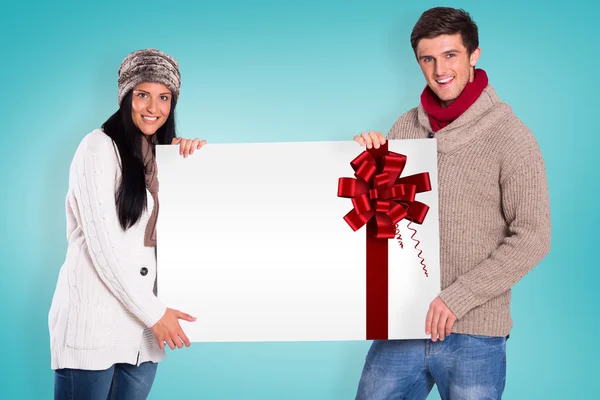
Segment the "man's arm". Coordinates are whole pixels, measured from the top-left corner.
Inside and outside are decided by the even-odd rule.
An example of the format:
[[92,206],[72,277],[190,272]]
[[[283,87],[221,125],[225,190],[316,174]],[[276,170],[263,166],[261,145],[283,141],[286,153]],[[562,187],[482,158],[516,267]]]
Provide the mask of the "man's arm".
[[472,309],[507,291],[521,279],[544,258],[549,251],[551,238],[551,222],[547,181],[544,162],[536,142],[530,143],[521,147],[518,161],[514,163],[515,167],[501,181],[502,207],[508,226],[508,234],[492,254],[469,272],[459,276],[453,284],[441,292],[439,297],[459,320]]

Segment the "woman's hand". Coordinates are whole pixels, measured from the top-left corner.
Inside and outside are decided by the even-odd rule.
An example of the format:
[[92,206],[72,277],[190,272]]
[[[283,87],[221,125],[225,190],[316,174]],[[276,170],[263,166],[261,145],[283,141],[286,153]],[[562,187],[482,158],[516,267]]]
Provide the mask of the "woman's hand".
[[188,348],[190,345],[190,341],[183,331],[178,320],[181,319],[191,322],[195,321],[196,318],[174,309],[168,308],[160,320],[151,328],[160,348],[163,349],[165,342],[173,350],[176,348],[182,348],[184,344]]
[[172,139],[172,144],[180,144],[180,153],[185,159],[189,155],[193,154],[195,150],[199,149],[206,144],[206,140],[200,140],[197,138],[193,139],[177,138]]

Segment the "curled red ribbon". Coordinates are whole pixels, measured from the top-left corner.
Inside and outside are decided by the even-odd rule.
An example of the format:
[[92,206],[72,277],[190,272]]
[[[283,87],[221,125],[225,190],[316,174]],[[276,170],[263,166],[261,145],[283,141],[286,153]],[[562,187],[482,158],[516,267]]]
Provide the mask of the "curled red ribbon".
[[429,209],[427,205],[415,200],[415,194],[432,190],[428,172],[401,177],[408,158],[404,155],[388,151],[388,141],[378,149],[373,148],[363,152],[350,163],[355,172],[355,178],[341,177],[338,182],[338,197],[352,198],[353,209],[343,218],[355,232],[366,224],[367,228],[367,241],[366,245],[367,261],[367,340],[386,340],[388,335],[388,239],[394,238],[396,233],[396,225],[402,218],[422,225]]

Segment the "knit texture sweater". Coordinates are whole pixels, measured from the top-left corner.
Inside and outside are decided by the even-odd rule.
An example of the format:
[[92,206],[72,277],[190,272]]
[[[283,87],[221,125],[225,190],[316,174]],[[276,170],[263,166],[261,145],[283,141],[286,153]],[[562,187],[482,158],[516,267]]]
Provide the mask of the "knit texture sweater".
[[151,328],[165,313],[166,307],[153,293],[157,265],[154,247],[144,246],[144,234],[153,204],[152,195],[147,191],[147,207],[137,224],[125,231],[120,228],[115,201],[115,193],[121,178],[120,160],[113,141],[99,129],[85,136],[77,148],[70,167],[69,187],[66,199],[66,214],[68,247],[65,259],[60,271],[48,318],[52,369],[71,368],[90,370],[103,370],[117,363],[139,364],[146,361],[158,362],[164,358],[166,352],[159,348]]
[[531,132],[506,103],[500,101],[492,86],[488,85],[479,98],[456,120],[434,134],[426,113],[421,105],[408,111],[397,120],[388,133],[388,139],[411,139],[432,137],[437,140],[438,154],[441,290],[440,297],[457,318],[452,331],[456,333],[496,336],[507,336],[514,325],[510,314],[511,288],[545,257],[550,248],[551,228],[547,182],[544,162],[536,140]]

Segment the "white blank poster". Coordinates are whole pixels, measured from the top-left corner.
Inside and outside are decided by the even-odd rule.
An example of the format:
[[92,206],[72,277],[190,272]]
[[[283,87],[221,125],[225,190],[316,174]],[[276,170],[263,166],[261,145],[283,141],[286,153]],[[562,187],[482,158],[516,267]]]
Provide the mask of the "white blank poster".
[[[186,333],[193,342],[257,341],[366,340],[366,225],[354,232],[343,218],[353,207],[351,199],[337,196],[339,177],[355,177],[350,162],[366,149],[356,142],[253,143],[249,144],[208,144],[187,158],[179,156],[179,146],[157,146],[160,209],[157,228],[159,297],[167,306],[189,313],[199,319],[193,323],[181,322]],[[398,224],[404,247],[400,247],[397,238],[388,239],[388,334],[390,339],[425,338],[425,319],[428,306],[440,291],[436,141],[429,139],[388,141],[389,150],[408,156],[401,177],[428,171],[432,189],[416,195],[415,199],[431,207],[422,225],[412,223],[428,271],[426,277],[405,218]]]

